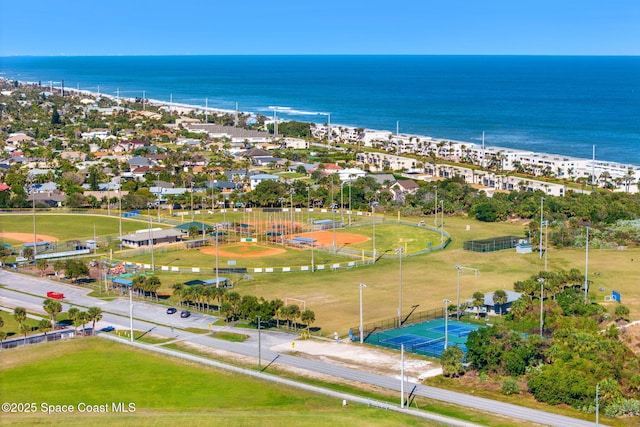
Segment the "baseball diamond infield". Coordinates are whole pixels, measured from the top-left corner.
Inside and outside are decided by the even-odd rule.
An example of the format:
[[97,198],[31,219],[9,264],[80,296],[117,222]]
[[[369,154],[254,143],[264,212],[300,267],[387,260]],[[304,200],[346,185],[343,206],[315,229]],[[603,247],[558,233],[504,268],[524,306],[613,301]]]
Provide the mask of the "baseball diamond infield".
[[[222,257],[239,258],[266,257],[278,255],[286,253],[285,249],[254,243],[239,243],[237,244],[225,244],[217,249],[217,254]],[[314,232],[301,233],[288,236],[287,239],[297,237],[306,237],[316,240],[316,246],[332,246],[335,238],[337,246],[361,243],[371,239],[363,235],[344,233],[334,233],[331,231],[316,231]],[[200,250],[201,253],[216,256],[216,247],[208,247]]]

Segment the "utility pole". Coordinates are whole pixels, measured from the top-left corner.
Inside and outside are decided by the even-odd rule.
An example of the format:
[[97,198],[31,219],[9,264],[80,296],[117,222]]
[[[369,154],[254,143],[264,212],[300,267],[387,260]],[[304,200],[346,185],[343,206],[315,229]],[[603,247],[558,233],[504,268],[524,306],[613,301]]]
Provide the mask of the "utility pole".
[[258,366],[260,370],[261,368],[261,317],[257,315],[258,329]]
[[367,287],[367,285],[363,283],[359,283],[360,299],[360,343],[363,344],[364,342],[364,338],[363,333],[364,335],[363,324],[363,288]]
[[541,293],[540,298],[540,338],[543,338],[544,315],[543,300],[544,302],[544,289],[545,279],[543,278],[537,278],[538,282],[539,280]]
[[584,300],[585,304],[587,302],[588,292],[588,273],[589,251],[589,230],[592,229],[588,226],[585,227],[586,231],[586,255],[585,270],[584,291]]
[[539,241],[539,258],[542,259],[542,247],[543,237],[542,233],[543,221],[543,216],[544,202],[545,198],[541,196],[540,220]]

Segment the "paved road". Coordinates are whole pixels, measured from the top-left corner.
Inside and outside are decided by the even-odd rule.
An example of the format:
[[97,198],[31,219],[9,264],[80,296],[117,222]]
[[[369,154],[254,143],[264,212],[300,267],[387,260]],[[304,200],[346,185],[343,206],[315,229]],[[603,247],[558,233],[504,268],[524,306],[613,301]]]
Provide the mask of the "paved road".
[[[123,298],[108,302],[87,296],[88,290],[52,281],[0,270],[0,284],[6,285],[5,289],[0,289],[0,305],[12,307],[19,303],[29,310],[32,306],[40,311],[43,299],[48,291],[61,292],[65,294],[64,311],[73,304],[86,307],[99,306],[105,313],[100,326],[108,324],[123,328],[129,328],[129,299]],[[209,324],[215,321],[215,317],[194,313],[190,318],[182,319],[176,314],[167,316],[165,307],[146,302],[134,302],[134,329],[143,331],[152,329],[155,334],[187,340],[198,344],[258,358],[257,331],[244,329],[239,330],[253,337],[242,343],[235,343],[187,332],[178,328],[196,327],[206,329]],[[404,384],[406,392],[413,390],[415,395],[474,408],[487,412],[558,427],[581,427],[594,426],[594,423],[470,395],[408,382]],[[318,361],[270,351],[268,347],[297,339],[298,335],[279,332],[263,332],[261,336],[263,366],[270,363],[289,366],[398,391],[400,391],[401,385],[398,379],[334,365]]]

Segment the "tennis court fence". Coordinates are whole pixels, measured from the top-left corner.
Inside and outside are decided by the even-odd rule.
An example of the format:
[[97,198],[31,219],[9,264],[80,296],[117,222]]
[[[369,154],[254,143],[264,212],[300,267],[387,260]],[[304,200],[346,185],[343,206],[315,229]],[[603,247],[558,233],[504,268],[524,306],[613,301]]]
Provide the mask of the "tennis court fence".
[[[375,332],[382,332],[387,330],[396,329],[402,326],[404,326],[440,318],[444,318],[445,314],[445,309],[444,307],[418,312],[412,312],[404,318],[399,320],[398,317],[391,318],[363,325],[363,335],[365,340],[370,335]],[[351,328],[351,335],[353,340],[359,341],[360,337],[359,326]]]

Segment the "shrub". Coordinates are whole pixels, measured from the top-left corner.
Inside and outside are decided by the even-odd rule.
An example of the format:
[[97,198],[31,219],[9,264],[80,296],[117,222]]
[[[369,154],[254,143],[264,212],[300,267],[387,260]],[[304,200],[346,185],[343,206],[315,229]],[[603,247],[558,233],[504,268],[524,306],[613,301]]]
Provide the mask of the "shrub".
[[504,382],[502,386],[501,391],[504,395],[510,395],[517,394],[520,392],[519,385],[516,379],[512,378],[507,378]]

